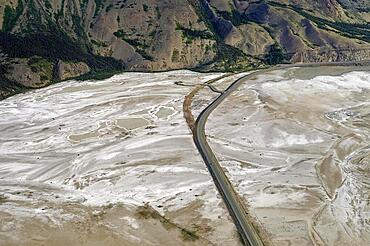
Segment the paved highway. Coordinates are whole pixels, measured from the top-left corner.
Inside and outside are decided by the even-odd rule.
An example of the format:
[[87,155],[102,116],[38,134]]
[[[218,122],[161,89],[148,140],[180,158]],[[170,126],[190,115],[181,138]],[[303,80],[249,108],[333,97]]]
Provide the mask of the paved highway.
[[257,75],[276,70],[294,67],[307,67],[330,66],[348,66],[352,65],[363,66],[369,65],[370,61],[365,61],[361,62],[350,62],[328,63],[297,64],[291,65],[280,65],[273,68],[266,69],[253,72],[235,81],[210,104],[201,112],[196,121],[193,138],[196,145],[219,191],[225,203],[243,241],[245,245],[257,246],[264,245],[256,229],[252,224],[242,202],[230,182],[209,145],[208,145],[205,133],[205,125],[209,116],[216,107],[228,96],[237,89],[240,84],[249,79]]

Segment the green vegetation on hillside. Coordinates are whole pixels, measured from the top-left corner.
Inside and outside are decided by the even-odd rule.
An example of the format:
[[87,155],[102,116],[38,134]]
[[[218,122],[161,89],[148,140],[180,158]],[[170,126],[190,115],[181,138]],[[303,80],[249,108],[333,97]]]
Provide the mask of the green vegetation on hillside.
[[272,6],[286,8],[290,9],[302,16],[317,24],[318,27],[325,30],[331,30],[330,28],[337,30],[340,35],[351,38],[356,38],[370,43],[370,24],[350,23],[336,21],[336,22],[328,20],[312,15],[302,8],[296,6],[283,4],[275,2],[268,2]]
[[96,7],[95,10],[94,14],[94,18],[98,15],[99,11],[103,8],[104,5],[103,0],[94,0],[95,2]]
[[[365,42],[370,43],[370,23],[364,23],[362,14],[357,15],[350,9],[341,9],[348,15],[342,21],[334,12],[331,16],[330,6],[324,10],[311,10],[300,8],[306,5],[296,1],[292,4],[286,4],[279,1],[253,1],[244,9],[230,0],[221,0],[217,3],[206,0],[186,0],[180,5],[170,1],[164,5],[159,1],[138,3],[124,0],[114,2],[103,0],[85,0],[77,1],[57,0],[53,1],[19,0],[17,5],[4,6],[4,15],[3,28],[0,34],[0,52],[11,59],[18,58],[29,58],[37,56],[55,65],[60,59],[64,62],[84,62],[91,68],[91,72],[82,78],[104,78],[124,69],[124,64],[128,65],[127,69],[145,69],[164,70],[174,68],[193,66],[203,71],[240,71],[287,62],[296,58],[294,47],[298,47],[307,53],[313,49],[312,56],[304,56],[303,59],[314,60],[319,56],[320,60],[325,60],[325,53],[316,54],[319,48],[332,49],[343,46],[349,49],[367,50]],[[51,77],[50,65],[40,62],[28,66],[45,80]],[[338,55],[339,59],[365,59],[370,55],[366,52],[358,52],[352,55]],[[138,53],[128,58],[127,53],[119,44]],[[1,71],[11,73],[9,65],[2,64]],[[347,3],[357,8],[360,4]],[[191,55],[195,50],[199,50],[199,54]],[[3,84],[11,83],[2,79]],[[112,36],[112,27],[116,30]],[[182,11],[181,16],[175,11]],[[133,22],[138,17],[141,21]],[[327,12],[330,16],[322,16]],[[41,66],[46,66],[45,72]],[[282,1],[288,3],[293,1]],[[358,16],[358,20],[353,17]]]
[[128,35],[124,32],[125,31],[121,29],[113,33],[116,37],[121,39],[128,43],[129,44],[134,48],[135,48],[135,51],[141,55],[144,59],[152,61],[154,60],[154,58],[148,54],[147,55],[146,49],[150,47],[144,42],[138,39],[132,39],[128,38]]
[[[205,69],[211,71],[217,71],[234,72],[251,70],[251,69],[263,66],[262,61],[251,56],[246,54],[239,49],[229,45],[222,43],[218,43],[217,48],[217,52],[216,56],[214,60],[208,64],[205,64],[205,66],[212,65],[210,69]],[[202,70],[204,66],[199,68]]]
[[14,9],[8,5],[6,5],[4,11],[4,15],[2,31],[5,32],[10,32],[13,28],[16,22],[20,16],[23,10],[24,6],[22,1],[19,1],[17,6],[16,9]]
[[0,63],[0,100],[6,99],[5,98],[15,94],[20,93],[26,90],[27,88],[13,81],[11,81],[8,79],[7,79],[5,75],[8,69],[6,65]]
[[249,21],[246,15],[241,14],[241,13],[234,9],[230,12],[226,11],[218,11],[218,14],[221,16],[226,20],[231,21],[234,26],[239,26],[243,24],[248,24],[249,22]]
[[[212,61],[199,67],[198,70],[215,71],[226,71],[228,72],[248,70],[262,66],[262,61],[244,53],[243,51],[235,47],[226,44],[223,38],[219,36],[215,29],[214,25],[207,16],[208,16],[207,11],[201,1],[189,1],[194,9],[195,9],[201,21],[205,23],[207,27],[212,33],[212,39],[216,40],[217,44],[215,46],[216,52],[217,50],[216,56]],[[226,18],[238,25],[241,23],[247,23],[247,19],[243,17],[233,10],[231,13],[226,12],[222,12]]]
[[286,60],[286,56],[284,51],[281,46],[277,43],[275,43],[270,47],[269,51],[265,56],[263,59],[265,63],[266,63],[269,65],[274,65],[284,63]]
[[190,44],[196,39],[214,39],[214,35],[207,30],[195,30],[188,28],[182,26],[181,24],[177,23],[176,24],[176,29],[174,30],[181,31],[186,44]]
[[26,58],[34,56],[38,56],[54,60],[60,59],[67,61],[82,61],[88,64],[90,67],[98,69],[106,67],[116,67],[120,64],[112,58],[95,56],[82,50],[79,45],[67,37],[56,34],[49,33],[37,34],[29,34],[25,36],[22,36],[15,34],[0,32],[0,46],[5,53],[10,57],[15,57]]
[[141,6],[143,6],[143,10],[146,12],[147,12],[149,8],[148,5],[144,4]]
[[49,80],[49,81],[53,80],[53,71],[54,65],[52,61],[39,57],[32,57],[28,62],[29,67],[30,67],[32,72],[40,74],[40,78],[42,82],[43,81]]

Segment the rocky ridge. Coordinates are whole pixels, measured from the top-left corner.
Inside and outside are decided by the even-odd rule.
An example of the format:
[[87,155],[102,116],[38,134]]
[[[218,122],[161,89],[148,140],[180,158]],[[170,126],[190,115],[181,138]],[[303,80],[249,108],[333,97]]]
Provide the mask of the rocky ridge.
[[[107,76],[113,72],[125,70],[144,71],[161,71],[173,69],[226,70],[244,70],[266,65],[287,62],[338,61],[369,59],[370,25],[370,3],[366,1],[334,0],[291,0],[273,1],[233,0],[50,0],[0,0],[0,97],[5,97],[24,89],[41,87],[57,81],[86,74],[84,78],[100,75]],[[60,64],[69,64],[66,75],[60,76]]]

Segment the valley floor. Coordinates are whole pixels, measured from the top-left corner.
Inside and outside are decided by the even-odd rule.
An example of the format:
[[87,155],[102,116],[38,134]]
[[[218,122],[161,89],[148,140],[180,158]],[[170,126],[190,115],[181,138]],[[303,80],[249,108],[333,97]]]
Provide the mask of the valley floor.
[[[0,102],[0,245],[38,245],[42,244],[63,245],[207,245],[241,245],[236,229],[206,167],[194,145],[191,132],[184,118],[183,107],[190,106],[194,118],[231,83],[245,74],[230,74],[212,73],[204,74],[187,71],[174,71],[162,73],[124,73],[102,81],[68,81],[13,96]],[[291,68],[267,73],[246,81],[211,114],[206,126],[208,141],[232,183],[248,207],[250,213],[273,245],[366,245],[370,240],[369,208],[370,192],[369,148],[370,76],[368,68],[349,67]],[[205,86],[193,95],[191,104],[182,105],[197,85],[213,80],[212,86]]]
[[246,81],[215,110],[208,121],[206,131],[211,147],[225,169],[232,183],[247,204],[256,221],[260,224],[274,245],[367,245],[370,240],[369,208],[370,192],[369,180],[370,174],[370,128],[369,123],[370,101],[370,79],[369,68],[333,67],[320,67],[316,68],[290,68],[267,73]]
[[41,89],[13,96],[0,102],[0,161],[0,244],[11,245],[65,244],[78,245],[206,245],[214,244],[240,245],[236,230],[192,141],[191,133],[184,120],[182,110],[183,98],[193,88],[174,84],[179,80],[191,85],[215,78],[222,74],[201,74],[188,71],[176,71],[156,74],[124,73],[102,81],[67,81]]

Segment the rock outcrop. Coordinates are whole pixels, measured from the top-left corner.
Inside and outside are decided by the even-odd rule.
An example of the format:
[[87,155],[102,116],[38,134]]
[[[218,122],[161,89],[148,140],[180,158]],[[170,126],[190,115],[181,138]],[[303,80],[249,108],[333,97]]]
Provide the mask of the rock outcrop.
[[53,71],[54,67],[52,63],[47,60],[40,57],[34,57],[30,58],[19,58],[11,59],[8,65],[8,69],[6,73],[5,72],[5,77],[11,81],[15,81],[21,85],[25,87],[32,88],[39,88],[47,85],[51,83],[53,78]]
[[66,80],[71,78],[78,77],[82,75],[86,74],[91,71],[89,67],[86,63],[82,62],[69,62],[59,61],[56,65],[56,76],[58,80]]

